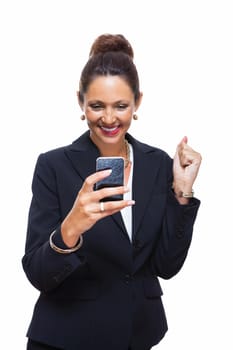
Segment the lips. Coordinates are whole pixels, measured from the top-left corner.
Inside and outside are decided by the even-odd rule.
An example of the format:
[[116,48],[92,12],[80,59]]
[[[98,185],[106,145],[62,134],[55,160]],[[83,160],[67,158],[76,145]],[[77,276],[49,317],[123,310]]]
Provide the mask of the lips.
[[120,127],[118,124],[117,126],[111,127],[105,127],[107,126],[103,127],[103,126],[100,127],[103,133],[108,136],[114,136],[119,132],[120,128]]

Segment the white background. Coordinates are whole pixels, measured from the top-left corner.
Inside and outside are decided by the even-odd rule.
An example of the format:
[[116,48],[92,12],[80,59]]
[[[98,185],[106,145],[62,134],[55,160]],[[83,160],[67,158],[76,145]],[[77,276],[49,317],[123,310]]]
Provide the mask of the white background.
[[21,261],[24,251],[27,216],[31,195],[30,186],[35,163],[39,153],[69,143],[75,139],[87,128],[80,118],[81,112],[77,104],[75,95],[81,70],[87,59],[90,46],[97,35],[108,32],[124,34],[133,45],[144,98],[138,114],[139,120],[133,122],[131,133],[137,138],[164,149],[172,156],[177,144],[184,135],[188,135],[190,145],[202,153],[203,162],[195,188],[196,195],[201,199],[202,203],[195,226],[193,242],[186,262],[181,272],[171,280],[162,282],[164,293],[163,297],[169,324],[169,331],[164,340],[155,348],[184,350],[209,349],[233,349],[232,330],[232,238],[232,128],[230,124],[233,113],[233,20],[232,1],[198,0],[122,1],[100,0],[96,1],[60,0],[3,0],[0,4],[0,107],[1,125],[0,129],[1,155],[1,243],[0,254],[1,284],[0,289],[1,349],[25,349],[26,340],[25,335],[38,293],[28,282],[22,270]]

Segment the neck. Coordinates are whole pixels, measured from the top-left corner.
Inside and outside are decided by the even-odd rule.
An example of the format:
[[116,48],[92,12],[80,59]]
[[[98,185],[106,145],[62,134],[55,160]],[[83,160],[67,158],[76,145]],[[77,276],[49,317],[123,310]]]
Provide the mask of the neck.
[[112,146],[111,144],[106,147],[106,145],[103,145],[103,147],[98,147],[100,152],[101,156],[105,157],[118,156],[123,157],[125,160],[125,167],[127,167],[130,163],[130,150],[128,141],[125,138],[122,143],[119,145],[113,144]]

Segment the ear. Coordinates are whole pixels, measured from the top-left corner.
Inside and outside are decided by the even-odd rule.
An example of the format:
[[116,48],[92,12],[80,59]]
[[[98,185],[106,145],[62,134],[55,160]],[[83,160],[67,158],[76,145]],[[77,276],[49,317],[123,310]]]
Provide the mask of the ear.
[[83,110],[83,103],[80,98],[80,94],[78,90],[76,93],[78,101],[79,107],[80,105],[81,110]]
[[135,104],[135,113],[139,107],[140,107],[143,96],[143,94],[141,91],[139,97],[137,100]]

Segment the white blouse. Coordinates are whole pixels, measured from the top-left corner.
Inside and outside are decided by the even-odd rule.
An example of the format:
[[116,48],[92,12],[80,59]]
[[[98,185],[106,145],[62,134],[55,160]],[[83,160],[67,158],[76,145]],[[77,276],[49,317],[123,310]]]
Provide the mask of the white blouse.
[[[121,210],[121,213],[124,223],[125,226],[131,242],[132,240],[132,208],[133,207],[129,206]],[[132,198],[132,188],[133,170],[133,148],[131,144],[129,144],[130,152],[130,159],[131,165],[129,177],[127,187],[128,187],[130,191],[124,194],[124,199],[129,200],[133,199]]]

